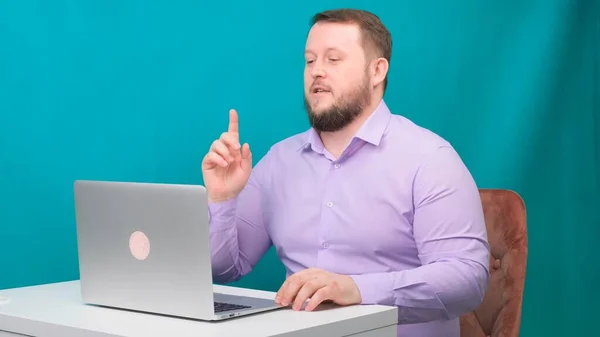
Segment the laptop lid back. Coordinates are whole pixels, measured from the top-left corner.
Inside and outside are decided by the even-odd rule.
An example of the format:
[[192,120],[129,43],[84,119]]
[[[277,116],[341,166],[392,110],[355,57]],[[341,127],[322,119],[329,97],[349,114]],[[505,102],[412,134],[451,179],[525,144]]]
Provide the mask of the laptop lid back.
[[88,181],[79,180],[74,183],[75,205],[82,299],[87,303],[134,310],[193,318],[210,318],[214,314],[212,277],[210,261],[207,200],[205,187],[197,185],[156,184],[147,183]]

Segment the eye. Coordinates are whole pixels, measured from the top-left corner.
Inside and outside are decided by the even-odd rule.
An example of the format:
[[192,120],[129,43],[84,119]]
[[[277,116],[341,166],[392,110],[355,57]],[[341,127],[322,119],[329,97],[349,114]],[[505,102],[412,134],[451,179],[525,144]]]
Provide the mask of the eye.
[[328,59],[332,62],[337,62],[341,60],[338,58],[331,57]]
[[307,59],[306,64],[311,64],[315,61],[311,60],[308,60]]

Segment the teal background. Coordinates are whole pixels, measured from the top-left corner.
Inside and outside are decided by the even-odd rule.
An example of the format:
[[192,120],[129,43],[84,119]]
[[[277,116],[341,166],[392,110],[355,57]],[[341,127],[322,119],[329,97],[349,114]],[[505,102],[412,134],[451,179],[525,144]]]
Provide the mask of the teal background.
[[[239,111],[241,138],[251,144],[256,162],[273,143],[309,127],[302,104],[303,49],[310,16],[317,11],[337,7],[360,7],[376,12],[392,32],[394,44],[386,101],[395,113],[403,115],[449,139],[461,154],[480,187],[512,188],[522,195],[528,207],[530,250],[522,326],[522,336],[564,336],[593,335],[598,317],[600,206],[600,104],[600,4],[595,0],[485,1],[293,1],[217,1],[204,4],[200,1],[0,1],[0,257],[0,289],[79,278],[71,182],[76,179],[95,179],[202,184],[200,162],[211,141],[227,128],[228,109],[235,108]],[[285,273],[272,250],[249,276],[236,284],[276,291]]]

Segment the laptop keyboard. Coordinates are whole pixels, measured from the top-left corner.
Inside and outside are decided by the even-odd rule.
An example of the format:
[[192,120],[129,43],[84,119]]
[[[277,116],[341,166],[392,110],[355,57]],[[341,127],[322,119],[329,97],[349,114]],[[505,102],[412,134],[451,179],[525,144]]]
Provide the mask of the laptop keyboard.
[[215,313],[233,310],[243,309],[250,308],[250,306],[231,304],[229,303],[215,302],[214,301],[214,305]]

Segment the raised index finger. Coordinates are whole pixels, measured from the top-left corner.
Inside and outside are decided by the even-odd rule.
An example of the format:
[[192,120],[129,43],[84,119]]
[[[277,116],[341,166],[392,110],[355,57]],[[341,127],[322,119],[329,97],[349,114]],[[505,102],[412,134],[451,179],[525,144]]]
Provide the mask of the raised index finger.
[[239,134],[238,123],[238,116],[236,110],[232,109],[230,110],[229,121],[229,125],[228,132],[232,133]]

